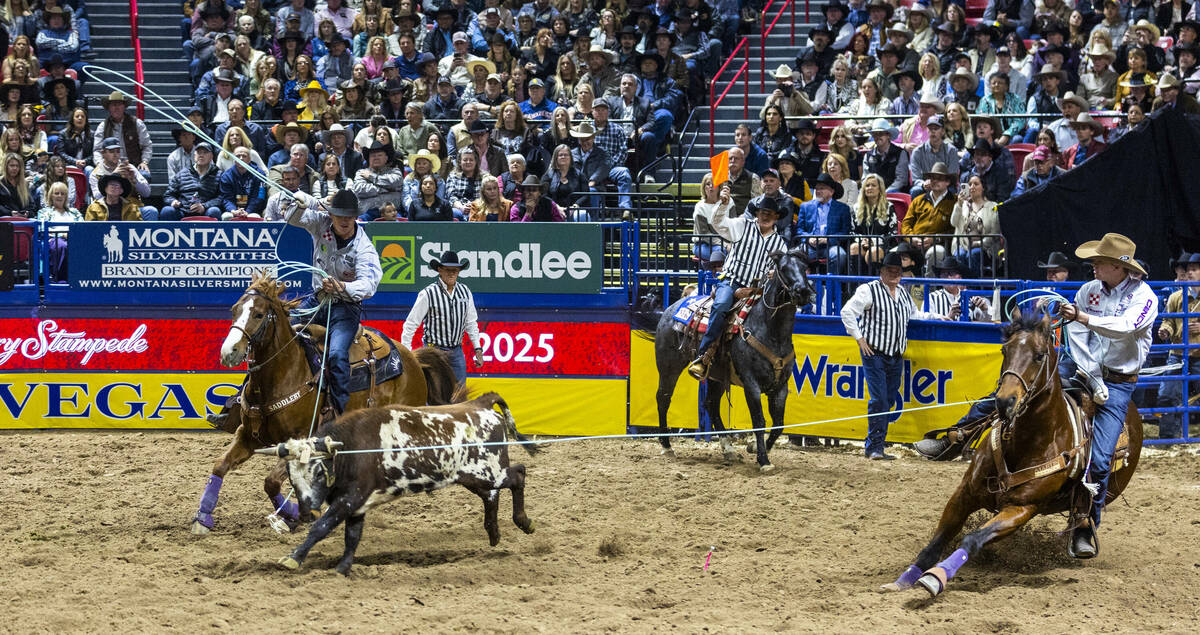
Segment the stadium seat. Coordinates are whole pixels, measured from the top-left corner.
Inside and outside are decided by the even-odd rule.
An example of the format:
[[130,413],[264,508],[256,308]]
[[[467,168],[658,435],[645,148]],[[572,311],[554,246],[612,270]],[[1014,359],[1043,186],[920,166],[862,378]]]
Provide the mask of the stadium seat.
[[1158,47],[1168,51],[1173,48],[1174,44],[1174,39],[1170,36],[1161,36],[1157,41],[1157,45]]
[[[260,217],[249,216],[239,217],[230,217],[229,221],[244,222],[260,222],[264,220]],[[188,217],[198,221],[200,219],[197,217]],[[210,218],[206,216],[205,218]],[[187,220],[186,218],[183,220]]]
[[1036,40],[1032,39],[1025,39],[1023,41],[1028,52],[1032,53],[1036,51],[1035,44],[1036,46]]
[[988,0],[966,0],[966,16],[969,18],[982,18],[985,10],[988,4]]
[[1031,144],[1019,143],[1021,144],[1009,144],[1008,148],[1013,157],[1015,177],[1019,179],[1020,175],[1023,171],[1022,167],[1024,163],[1025,158],[1035,150],[1035,146]]
[[195,216],[188,216],[181,219],[183,221],[198,221],[202,222],[209,221],[217,221],[218,219],[209,216],[203,215],[197,215]]
[[896,216],[898,225],[904,220],[911,201],[911,195],[906,193],[897,192],[895,193],[887,193],[886,197],[888,201],[892,203]]
[[[13,250],[14,264],[13,271],[18,282],[31,282],[33,277],[31,257],[32,245],[34,238],[34,227],[27,225],[14,225],[14,245]],[[8,222],[15,223],[26,222],[30,219],[12,216],[0,217],[0,222]]]
[[66,175],[74,181],[76,195],[74,205],[77,209],[82,210],[86,207],[88,188],[87,180],[84,173],[80,168],[73,166],[66,166]]
[[817,132],[815,140],[817,144],[828,144],[833,129],[846,123],[843,119],[821,119],[817,121]]

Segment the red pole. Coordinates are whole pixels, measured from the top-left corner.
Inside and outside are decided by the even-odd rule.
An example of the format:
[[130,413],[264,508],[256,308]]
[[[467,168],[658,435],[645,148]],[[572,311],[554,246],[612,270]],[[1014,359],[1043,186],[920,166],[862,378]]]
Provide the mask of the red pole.
[[796,8],[793,0],[791,3],[791,21],[790,44],[791,46],[795,47],[795,18]]
[[[131,40],[134,54],[135,70],[135,78],[138,83],[135,90],[136,97],[140,100],[144,100],[144,91],[143,86],[144,82],[142,58],[142,54],[140,46],[140,39],[138,33],[138,13],[137,0],[130,0]],[[140,101],[137,105],[137,116],[141,119],[145,118],[144,106]]]
[[745,54],[744,70],[745,74],[743,78],[744,90],[744,107],[743,118],[748,120],[749,80],[749,70],[750,66],[749,59],[749,47],[747,46]]

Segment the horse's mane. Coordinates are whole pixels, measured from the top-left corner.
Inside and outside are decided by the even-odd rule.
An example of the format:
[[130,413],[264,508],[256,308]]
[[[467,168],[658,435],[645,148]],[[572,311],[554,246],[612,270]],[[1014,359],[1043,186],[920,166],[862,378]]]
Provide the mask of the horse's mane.
[[286,285],[267,272],[254,274],[248,291],[255,291],[273,303],[279,304],[286,313],[298,308],[302,301],[297,298],[284,298],[282,294],[286,291]]
[[1030,312],[1018,314],[1008,323],[1002,329],[1002,336],[1005,341],[1021,332],[1031,332],[1045,334],[1045,326],[1043,322],[1044,313],[1040,311],[1030,311]]

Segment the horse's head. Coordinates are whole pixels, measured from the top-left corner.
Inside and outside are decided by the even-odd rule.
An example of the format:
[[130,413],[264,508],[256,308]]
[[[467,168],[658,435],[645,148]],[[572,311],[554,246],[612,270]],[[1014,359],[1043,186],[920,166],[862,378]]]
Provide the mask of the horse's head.
[[1030,397],[1034,393],[1053,377],[1057,358],[1053,344],[1052,324],[1050,314],[1033,312],[1024,316],[1018,309],[1013,312],[1010,323],[1004,328],[1004,342],[1002,346],[1003,361],[999,383],[995,396],[997,411],[1005,421],[1011,421]]
[[301,517],[309,517],[311,512],[320,510],[326,502],[330,490],[334,482],[333,457],[344,444],[327,437],[322,438],[292,439],[272,447],[256,449],[254,453],[280,457],[286,461],[289,478],[297,495]]
[[809,263],[807,255],[800,249],[793,249],[787,252],[777,251],[769,255],[774,265],[774,280],[796,305],[803,306],[811,303],[815,292],[807,277]]
[[284,286],[268,275],[256,276],[248,289],[231,309],[232,321],[230,329],[221,348],[221,363],[227,367],[234,367],[246,361],[251,346],[261,343],[269,333],[272,323],[279,318],[279,294]]

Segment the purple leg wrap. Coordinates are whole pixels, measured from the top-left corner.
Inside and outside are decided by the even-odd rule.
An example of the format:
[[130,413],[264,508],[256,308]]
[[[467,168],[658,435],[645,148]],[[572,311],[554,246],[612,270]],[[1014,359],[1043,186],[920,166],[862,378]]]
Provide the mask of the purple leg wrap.
[[200,502],[201,503],[194,519],[199,522],[204,526],[211,529],[214,523],[212,515],[217,503],[220,490],[222,486],[223,479],[214,475],[210,475]]
[[285,501],[283,494],[277,494],[272,497],[272,501],[277,512],[282,517],[293,522],[299,520],[299,514],[298,505],[292,501]]
[[895,584],[902,588],[912,587],[924,572],[914,564],[909,566],[901,576],[896,580]]
[[968,559],[968,554],[964,549],[960,548],[955,551],[947,558],[938,564],[947,574],[947,579],[953,578],[959,568],[965,564]]

